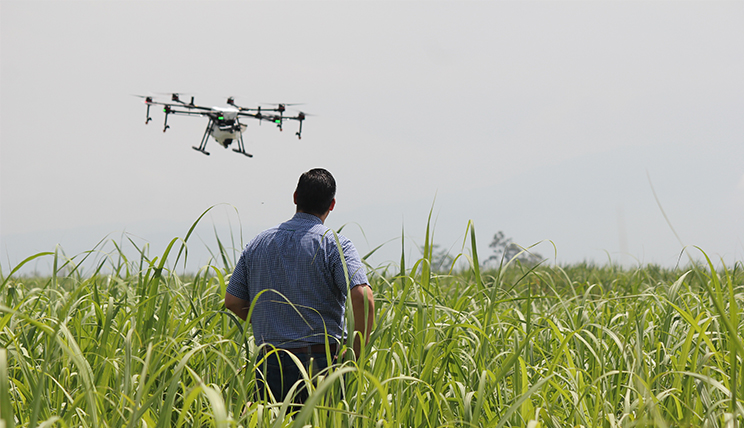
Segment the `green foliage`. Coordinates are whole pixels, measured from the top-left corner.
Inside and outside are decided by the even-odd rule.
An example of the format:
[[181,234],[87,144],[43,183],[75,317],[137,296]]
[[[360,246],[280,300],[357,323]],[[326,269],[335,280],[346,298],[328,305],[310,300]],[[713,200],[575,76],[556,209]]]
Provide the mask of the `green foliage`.
[[[356,361],[345,359],[323,373],[308,373],[307,386],[314,391],[305,406],[293,414],[287,403],[251,403],[259,355],[251,337],[250,324],[241,322],[222,308],[232,258],[220,244],[220,267],[210,264],[191,277],[176,276],[165,264],[178,240],[160,258],[133,260],[111,256],[110,274],[101,268],[84,275],[71,260],[63,261],[57,252],[38,256],[55,258],[55,273],[49,278],[8,276],[0,283],[0,425],[23,427],[171,427],[346,426],[373,427],[509,426],[554,427],[708,426],[733,427],[744,415],[743,349],[744,323],[739,314],[744,301],[744,273],[741,264],[716,270],[711,264],[678,271],[653,265],[631,269],[583,264],[564,266],[512,264],[485,271],[474,251],[460,256],[471,263],[470,269],[440,273],[434,267],[437,253],[428,233],[422,259],[390,268],[370,272],[377,305],[376,327],[367,346]],[[469,224],[471,248],[475,248],[475,231]]]

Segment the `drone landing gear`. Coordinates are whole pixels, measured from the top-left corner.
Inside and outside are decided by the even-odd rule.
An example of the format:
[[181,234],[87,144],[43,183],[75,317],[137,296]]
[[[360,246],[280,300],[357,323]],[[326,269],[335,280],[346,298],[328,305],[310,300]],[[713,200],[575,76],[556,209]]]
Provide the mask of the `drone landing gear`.
[[299,126],[299,131],[294,134],[297,135],[298,139],[301,139],[302,127],[303,121],[305,118],[305,114],[301,112],[300,113],[298,116]]
[[238,147],[237,149],[233,149],[234,152],[243,154],[244,155],[251,158],[253,157],[253,155],[246,152],[245,152],[242,134],[242,131],[239,135],[239,138],[237,142],[238,143]]
[[234,152],[242,154],[252,159],[253,155],[242,150],[237,149],[233,149]]
[[[148,103],[147,105],[146,120],[145,124],[148,124],[152,119],[150,116],[150,104]],[[151,98],[148,97],[146,101],[151,102]]]
[[210,153],[205,150],[206,145],[209,137],[209,134],[212,129],[213,123],[213,121],[210,117],[207,127],[203,136],[200,144],[199,147],[192,146],[193,149],[198,151],[201,152],[206,155],[210,155]]

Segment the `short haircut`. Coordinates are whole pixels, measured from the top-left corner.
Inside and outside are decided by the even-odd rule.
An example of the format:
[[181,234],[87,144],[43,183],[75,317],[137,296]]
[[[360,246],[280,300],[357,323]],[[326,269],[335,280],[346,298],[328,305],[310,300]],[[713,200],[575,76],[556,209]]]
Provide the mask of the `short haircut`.
[[308,170],[300,176],[296,190],[296,201],[298,210],[310,214],[321,215],[328,211],[335,196],[336,188],[336,183],[334,177],[327,170],[320,168]]

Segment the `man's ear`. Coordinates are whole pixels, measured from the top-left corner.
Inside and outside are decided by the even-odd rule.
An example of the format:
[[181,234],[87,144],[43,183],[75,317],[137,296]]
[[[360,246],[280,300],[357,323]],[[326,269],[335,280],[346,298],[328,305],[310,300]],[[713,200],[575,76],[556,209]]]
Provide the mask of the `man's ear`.
[[335,197],[331,202],[330,206],[329,207],[329,211],[332,211],[334,209],[336,202]]
[[293,201],[296,206],[297,203],[297,194],[296,190],[293,194]]

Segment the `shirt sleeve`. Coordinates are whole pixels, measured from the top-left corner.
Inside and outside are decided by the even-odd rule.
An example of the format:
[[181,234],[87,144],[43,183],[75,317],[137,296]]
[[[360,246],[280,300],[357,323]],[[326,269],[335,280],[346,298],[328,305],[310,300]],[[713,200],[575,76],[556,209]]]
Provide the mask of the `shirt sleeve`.
[[[366,269],[355,247],[351,241],[340,235],[338,237],[348,274],[349,283],[348,284],[348,290],[358,285],[369,284],[366,274]],[[333,267],[334,273],[334,280],[337,286],[345,292],[347,287],[346,276],[344,272],[344,264],[341,260],[340,255],[336,252],[338,258],[335,262]]]
[[230,278],[226,292],[234,296],[244,300],[251,301],[251,299],[247,281],[248,277],[247,272],[247,264],[245,254],[242,254]]

